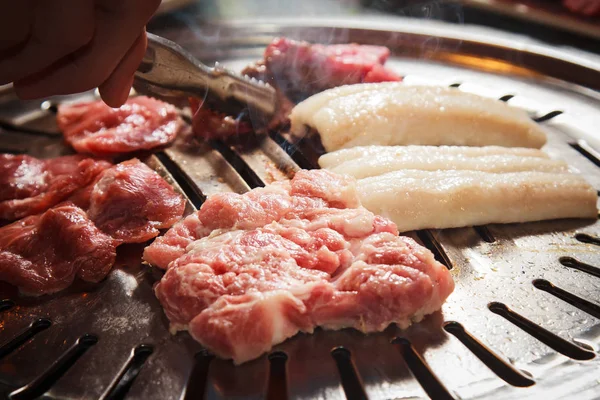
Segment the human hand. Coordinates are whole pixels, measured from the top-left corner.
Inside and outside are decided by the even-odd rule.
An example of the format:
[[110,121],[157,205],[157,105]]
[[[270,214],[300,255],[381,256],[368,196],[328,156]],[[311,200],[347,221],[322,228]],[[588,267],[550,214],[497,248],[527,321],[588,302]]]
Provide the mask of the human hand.
[[159,0],[0,0],[0,85],[12,82],[18,96],[23,99],[31,99],[57,95],[77,93],[98,87],[102,98],[109,106],[118,107],[126,101],[133,82],[133,75],[144,55],[146,47],[145,26],[160,4]]
[[563,0],[563,5],[572,11],[583,15],[590,16],[596,16],[600,15],[600,0]]

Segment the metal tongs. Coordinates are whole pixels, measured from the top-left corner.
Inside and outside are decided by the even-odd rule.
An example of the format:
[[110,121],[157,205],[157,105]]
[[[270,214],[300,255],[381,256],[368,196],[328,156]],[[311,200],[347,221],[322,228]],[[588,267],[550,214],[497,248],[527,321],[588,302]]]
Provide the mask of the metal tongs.
[[158,36],[148,33],[148,46],[143,60],[135,74],[134,85],[135,90],[141,94],[154,95],[165,97],[193,97],[203,100],[203,106],[228,115],[235,116],[242,115],[246,110],[253,121],[269,122],[277,110],[276,92],[273,87],[255,79],[242,76],[224,68],[217,63],[213,69],[203,64],[180,46],[173,42]]

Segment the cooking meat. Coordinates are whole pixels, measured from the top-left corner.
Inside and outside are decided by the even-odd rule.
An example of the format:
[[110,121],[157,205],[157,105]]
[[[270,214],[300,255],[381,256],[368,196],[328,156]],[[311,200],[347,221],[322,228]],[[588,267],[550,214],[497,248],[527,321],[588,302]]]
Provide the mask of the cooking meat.
[[143,163],[136,159],[132,159],[121,163],[103,172],[88,192],[78,198],[77,204],[84,205],[90,218],[100,230],[111,236],[120,243],[141,243],[155,237],[159,234],[159,229],[169,228],[182,217],[185,206],[185,201],[165,180]]
[[381,175],[385,173],[400,170],[411,170],[433,171],[441,169],[468,170],[497,173],[531,171],[561,173],[569,173],[569,168],[564,161],[552,159],[545,153],[539,149],[516,148],[508,148],[495,146],[477,147],[449,146],[365,146],[339,150],[319,157],[319,165],[333,172],[347,174],[358,179]]
[[[264,59],[253,68],[257,69],[264,65],[269,77],[268,82],[273,82],[286,93],[302,93],[309,95],[338,86],[361,83],[393,81],[400,81],[401,77],[384,66],[390,55],[390,51],[387,47],[353,44],[337,44],[331,45],[315,44],[283,38],[275,38],[264,52]],[[253,73],[252,66],[243,72],[248,73]]]
[[[250,65],[243,70],[242,74],[269,83],[278,93],[278,111],[266,129],[273,129],[287,124],[289,115],[294,105],[293,101],[297,101],[324,90],[338,86],[369,82],[401,81],[401,77],[384,66],[390,55],[389,48],[379,46],[348,44],[324,45],[292,40],[287,38],[276,38],[265,49],[263,60]],[[248,120],[241,120],[236,116],[225,116],[208,109],[199,109],[199,101],[191,99],[191,106],[194,113],[193,126],[195,135],[205,139],[221,139],[250,132],[254,129]],[[255,130],[264,130],[264,126],[254,126]]]
[[173,142],[183,125],[176,108],[169,104],[152,98],[144,97],[130,98],[121,108],[114,109],[106,105],[101,100],[71,105],[67,104],[59,106],[57,118],[58,126],[62,131],[67,142],[78,152],[104,156],[109,156],[143,150],[148,150],[163,146]]
[[[322,171],[299,171],[291,182],[280,182],[242,195],[221,198],[213,202],[209,199],[195,215],[184,220],[185,230],[180,223],[171,230],[187,233],[186,244],[183,254],[171,262],[166,273],[155,289],[174,330],[187,329],[196,340],[220,357],[231,359],[238,364],[256,358],[276,344],[300,332],[312,332],[317,325],[331,330],[351,327],[366,333],[383,330],[392,322],[404,327],[439,309],[454,287],[449,271],[435,260],[429,251],[408,238],[398,236],[397,228],[392,222],[373,214],[360,206],[352,179]],[[209,216],[206,205],[213,211],[212,226],[202,218]]]
[[79,189],[88,185],[104,170],[111,166],[108,162],[86,158],[82,156],[67,156],[44,160],[38,159],[25,155],[0,154],[0,219],[12,221],[30,215],[40,213],[66,199]]
[[111,237],[101,232],[81,209],[71,204],[66,203],[51,209],[40,215],[30,216],[6,226],[0,229],[0,280],[8,282],[18,287],[23,294],[38,295],[53,293],[66,288],[72,283],[76,276],[87,282],[98,282],[106,276],[114,264],[116,255],[115,243]]
[[194,134],[199,137],[205,139],[224,139],[230,136],[252,132],[252,126],[250,122],[222,114],[207,108],[201,108],[202,105],[199,99],[190,98],[190,105],[193,117],[192,122],[192,126]]
[[422,86],[410,86],[394,82],[386,83],[351,85],[328,90],[311,97],[296,106],[290,116],[292,133],[297,136],[304,136],[308,127],[319,133],[324,148],[328,151],[367,145],[442,145],[524,147],[541,148],[546,142],[545,134],[529,117],[525,111],[510,106],[503,102],[463,92],[454,88]]
[[597,218],[596,197],[596,191],[580,176],[568,173],[542,172],[531,171],[500,173],[450,169],[437,171],[415,170],[401,170],[359,180],[358,189],[363,205],[373,212],[389,218],[397,224],[400,231],[430,228],[447,228],[480,225],[491,223],[512,223],[564,218]]
[[210,197],[196,213],[192,214],[177,224],[164,235],[156,239],[144,252],[144,259],[151,264],[166,269],[169,263],[185,253],[187,246],[196,240],[209,235],[213,230],[236,229],[253,229],[283,218],[303,218],[305,214],[326,206],[340,208],[355,207],[360,203],[355,194],[354,181],[325,171],[313,171],[309,174],[301,170],[293,180],[276,182],[263,188],[257,188],[243,194],[229,193],[221,193]]

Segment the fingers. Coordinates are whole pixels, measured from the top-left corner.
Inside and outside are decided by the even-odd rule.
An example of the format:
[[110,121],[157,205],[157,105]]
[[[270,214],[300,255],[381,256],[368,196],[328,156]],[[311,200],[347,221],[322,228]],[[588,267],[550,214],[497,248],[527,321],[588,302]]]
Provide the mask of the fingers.
[[32,24],[24,46],[16,53],[3,58],[0,64],[0,84],[8,83],[37,72],[49,66],[58,60],[88,44],[94,35],[94,6],[92,2],[77,0],[54,0],[52,1],[36,1],[29,12],[32,19]]
[[32,0],[22,0],[18,1],[12,0],[0,0],[0,54],[0,65],[6,53],[13,48],[26,42],[29,36],[33,21],[33,16],[31,12],[32,4]]
[[99,91],[102,98],[106,104],[112,107],[119,107],[126,102],[133,84],[133,76],[144,56],[146,50],[147,40],[145,29],[107,80],[99,86]]
[[145,50],[145,36],[140,40],[140,32],[144,32],[145,25],[159,5],[161,0],[96,0],[95,29],[93,38],[87,46],[63,58],[39,74],[17,81],[14,86],[17,93],[23,100],[54,95],[76,93],[102,86],[103,98],[105,94],[108,101],[114,104],[120,103],[125,90],[116,88],[121,83],[126,86],[130,86],[131,78],[139,61],[143,56],[142,45]]

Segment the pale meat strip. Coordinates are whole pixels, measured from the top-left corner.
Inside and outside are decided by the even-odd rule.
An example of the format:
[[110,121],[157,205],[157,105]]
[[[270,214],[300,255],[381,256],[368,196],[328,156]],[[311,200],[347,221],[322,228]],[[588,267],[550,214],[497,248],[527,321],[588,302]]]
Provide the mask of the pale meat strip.
[[544,152],[534,149],[506,148],[493,146],[477,148],[471,147],[400,146],[372,146],[357,148],[364,149],[361,156],[360,151],[354,151],[355,158],[347,159],[335,153],[347,151],[341,150],[322,156],[319,160],[320,166],[336,173],[350,175],[358,179],[375,176],[394,171],[409,169],[434,171],[439,169],[448,170],[469,170],[499,173],[529,171],[564,173],[569,173],[568,165],[563,161],[550,159]]
[[373,145],[369,146],[359,146],[351,148],[338,150],[333,152],[322,155],[319,160],[319,163],[322,168],[329,168],[334,167],[351,160],[368,157],[374,157],[395,155],[402,156],[408,153],[422,154],[425,153],[430,154],[433,150],[437,154],[450,156],[455,155],[459,155],[465,157],[477,157],[483,155],[499,155],[508,153],[519,156],[527,157],[550,158],[548,154],[537,149],[525,148],[509,148],[498,146],[472,147],[468,146],[416,146],[412,145],[406,146],[384,146]]
[[330,151],[364,145],[437,145],[480,146],[495,145],[507,147],[518,147],[541,148],[546,142],[545,134],[537,124],[532,121],[524,110],[512,107],[500,101],[466,93],[454,88],[423,86],[408,86],[400,83],[374,83],[344,86],[328,90],[308,98],[293,109],[290,116],[292,135],[299,136],[305,135],[308,127],[318,132],[325,150]]
[[535,172],[504,173],[500,174],[465,170],[431,171],[405,170],[387,173],[382,175],[359,180],[358,189],[362,204],[373,213],[389,218],[398,225],[399,231],[432,228],[447,228],[482,225],[490,223],[510,223],[567,218],[596,218],[597,214],[596,203],[597,195],[595,190],[582,178],[576,175]]

